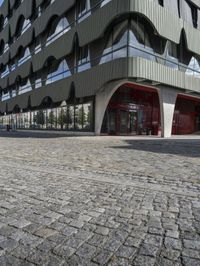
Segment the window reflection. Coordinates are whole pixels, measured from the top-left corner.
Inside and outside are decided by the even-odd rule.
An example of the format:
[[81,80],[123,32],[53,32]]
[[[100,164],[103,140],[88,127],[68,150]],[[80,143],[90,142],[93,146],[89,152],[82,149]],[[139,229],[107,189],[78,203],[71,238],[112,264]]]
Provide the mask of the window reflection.
[[78,54],[77,71],[80,72],[87,70],[87,69],[91,68],[90,56],[89,49],[88,45],[85,45],[87,46],[81,47],[79,49]]
[[101,60],[100,59],[100,64],[107,62],[111,60],[123,57],[142,57],[154,61],[156,60],[155,54],[151,43],[150,38],[147,33],[148,32],[143,24],[139,21],[135,21],[131,19],[118,24],[113,29],[109,37],[105,48],[103,52]]
[[63,35],[70,30],[71,27],[70,26],[68,21],[65,17],[61,19],[56,26],[54,30],[49,33],[49,37],[47,38],[46,45],[47,46]]
[[91,11],[90,0],[80,0],[78,3],[78,13],[77,18],[78,16],[78,21],[79,23],[85,19],[89,16],[91,15]]
[[46,82],[46,85],[57,81],[67,77],[71,76],[71,71],[70,73],[69,67],[66,61],[67,60],[63,60],[59,65],[57,69],[55,71],[48,74]]
[[179,64],[178,55],[178,47],[175,43],[169,42],[168,43],[167,51],[166,60],[167,58],[166,62],[166,66],[170,66],[168,67],[173,68],[177,70],[179,69],[179,65],[177,64]]
[[101,4],[101,7],[105,6],[107,4],[113,0],[103,0]]
[[199,63],[195,57],[192,57],[188,66],[187,71],[186,69],[186,74],[191,75],[193,75],[197,77],[200,77],[200,67]]
[[[21,112],[14,114],[1,117],[0,124],[1,128],[6,126],[8,123],[12,128],[19,129],[37,129],[57,130],[76,131],[80,131],[93,132],[93,101],[85,102],[86,103],[73,105],[71,104],[66,104],[66,102],[55,108],[50,108],[34,111],[24,112],[26,113]],[[4,97],[8,97],[6,92]]]

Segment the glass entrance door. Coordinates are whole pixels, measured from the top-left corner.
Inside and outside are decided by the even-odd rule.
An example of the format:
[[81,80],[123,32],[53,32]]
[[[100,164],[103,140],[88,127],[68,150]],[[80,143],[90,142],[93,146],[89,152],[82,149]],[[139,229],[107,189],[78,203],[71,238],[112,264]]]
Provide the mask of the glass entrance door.
[[130,112],[129,115],[130,131],[130,134],[137,134],[138,126],[138,116],[136,111],[134,112]]
[[117,131],[116,133],[117,129],[116,131],[116,118],[117,110],[111,109],[110,111],[109,109],[108,120],[108,130],[109,134],[114,135],[116,135]]
[[127,134],[129,131],[129,112],[122,110],[120,110],[120,114],[119,127],[120,134]]

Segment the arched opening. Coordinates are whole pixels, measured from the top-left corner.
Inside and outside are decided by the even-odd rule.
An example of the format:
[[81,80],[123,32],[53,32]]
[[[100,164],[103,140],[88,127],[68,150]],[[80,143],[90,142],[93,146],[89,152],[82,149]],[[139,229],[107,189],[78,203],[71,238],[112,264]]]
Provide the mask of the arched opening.
[[113,95],[110,100],[106,109],[102,126],[101,132],[112,135],[158,135],[160,131],[160,110],[158,93],[155,89],[147,87],[140,85],[127,83],[119,87]]
[[71,76],[71,73],[68,65],[66,60],[64,59],[59,62],[54,61],[51,66],[48,72],[47,78],[46,81],[46,85],[50,84],[51,83],[55,82],[64,78]]
[[141,57],[153,61],[157,61],[156,54],[162,55],[164,52],[166,41],[162,38],[158,38],[158,36],[154,34],[154,30],[151,24],[142,16],[134,15],[124,20],[124,19],[116,24],[110,29],[107,32],[104,37],[106,40],[105,46],[101,55],[100,64],[102,64],[115,59],[125,57]]
[[24,16],[20,16],[20,18],[18,20],[16,28],[15,37],[17,38],[23,34],[24,32],[28,30],[29,27],[30,29],[31,23],[30,19],[25,19],[25,17]]
[[176,102],[174,116],[173,121],[172,134],[180,135],[187,134],[192,134],[200,131],[200,98],[196,98],[188,95],[185,95],[179,94]]
[[48,36],[46,42],[46,46],[47,46],[63,35],[71,29],[71,27],[66,17],[64,17],[59,20],[57,16],[56,18],[52,19],[52,21],[48,24],[52,27],[49,28],[51,29],[48,34]]

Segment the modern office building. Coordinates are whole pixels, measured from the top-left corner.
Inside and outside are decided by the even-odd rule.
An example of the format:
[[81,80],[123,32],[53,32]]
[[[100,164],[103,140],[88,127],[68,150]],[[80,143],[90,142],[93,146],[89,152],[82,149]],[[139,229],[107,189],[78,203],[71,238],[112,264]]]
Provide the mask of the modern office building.
[[164,137],[169,137],[173,134],[189,134],[200,131],[200,0],[5,0],[0,8],[0,116],[0,125],[4,126],[8,124],[13,127],[31,129],[52,129],[87,132],[98,134],[124,135],[129,134],[160,134]]

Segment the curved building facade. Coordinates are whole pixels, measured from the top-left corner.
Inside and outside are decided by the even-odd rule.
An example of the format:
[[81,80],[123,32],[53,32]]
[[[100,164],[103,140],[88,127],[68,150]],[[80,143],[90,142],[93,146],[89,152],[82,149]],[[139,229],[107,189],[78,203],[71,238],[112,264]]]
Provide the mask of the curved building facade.
[[24,129],[51,129],[89,132],[98,134],[126,135],[151,134],[169,138],[173,134],[192,134],[200,130],[200,0],[59,0],[5,0],[0,9],[0,122],[1,128],[8,124],[12,127]]

